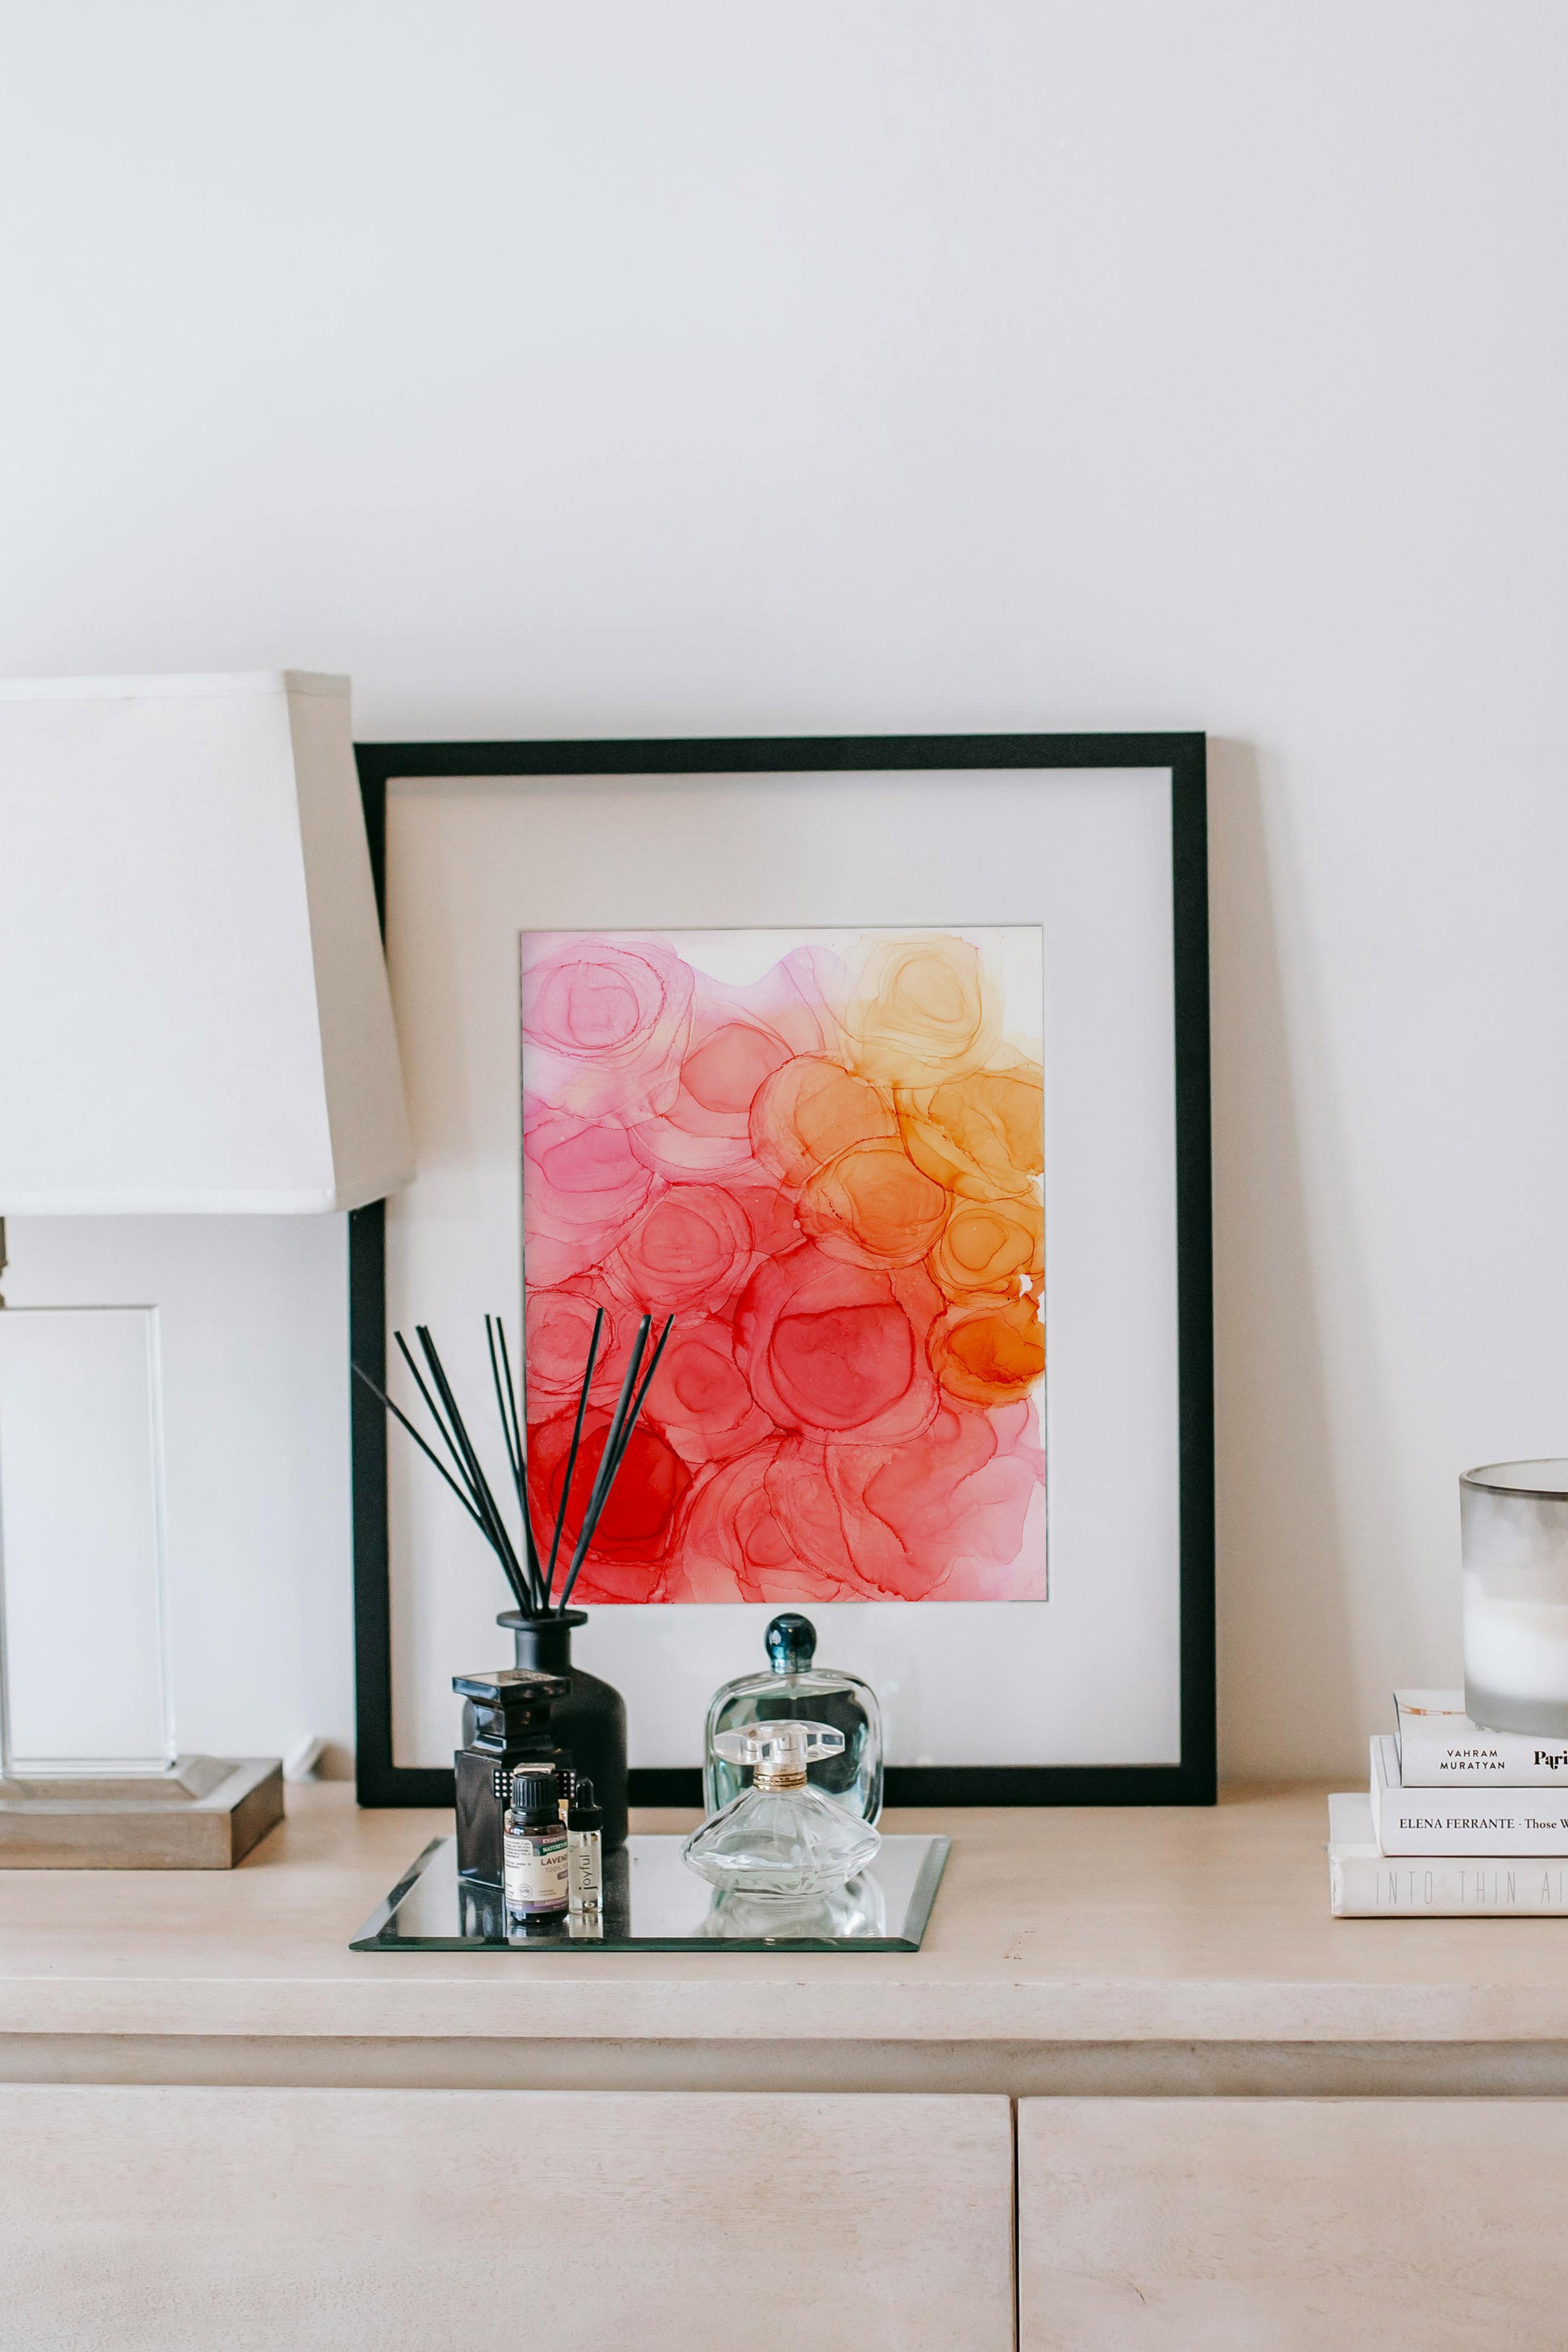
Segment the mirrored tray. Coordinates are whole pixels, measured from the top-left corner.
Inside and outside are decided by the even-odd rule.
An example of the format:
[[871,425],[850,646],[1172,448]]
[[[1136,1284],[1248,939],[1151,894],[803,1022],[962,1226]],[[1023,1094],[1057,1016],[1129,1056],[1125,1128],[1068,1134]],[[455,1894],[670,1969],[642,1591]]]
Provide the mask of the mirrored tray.
[[602,1916],[550,1920],[530,1930],[525,1938],[508,1941],[500,1889],[458,1879],[455,1837],[433,1840],[368,1920],[350,1948],[359,1951],[600,1951],[722,1949],[803,1951],[914,1951],[920,1948],[951,1844],[943,1836],[887,1835],[871,1868],[835,1893],[802,1901],[717,1892],[685,1866],[679,1835],[633,1835],[620,1853],[605,1857],[605,1904]]

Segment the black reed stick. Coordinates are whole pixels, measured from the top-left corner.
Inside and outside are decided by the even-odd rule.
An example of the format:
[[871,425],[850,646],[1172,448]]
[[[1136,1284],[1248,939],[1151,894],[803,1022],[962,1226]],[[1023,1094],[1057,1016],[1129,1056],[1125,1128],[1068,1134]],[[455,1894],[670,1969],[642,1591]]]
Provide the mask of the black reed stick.
[[672,1328],[674,1318],[670,1315],[667,1321],[633,1402],[629,1421],[617,1453],[616,1468],[625,1453]]
[[[519,1480],[519,1499],[530,1569],[542,1608],[544,1601],[543,1580],[539,1547],[531,1525],[531,1516],[528,1499],[526,1466],[526,1447],[519,1407],[519,1384],[513,1376],[502,1318],[498,1315],[494,1320],[507,1395],[510,1402],[513,1452]],[[524,1369],[523,1401],[526,1404],[526,1365]]]
[[470,1438],[428,1327],[416,1327],[421,1348],[462,1450],[478,1504],[493,1528],[503,1561],[508,1563],[515,1588],[523,1572],[477,1452]]
[[490,1538],[491,1532],[473,1475],[470,1459],[472,1449],[460,1443],[422,1375],[401,1331],[394,1332],[395,1341],[444,1443],[460,1486]]
[[395,1341],[444,1443],[464,1485],[471,1492],[471,1484],[466,1456],[448,1427],[440,1409],[401,1331],[395,1331]]
[[598,1517],[612,1473],[616,1444],[629,1405],[651,1327],[651,1318],[646,1315],[641,1318],[615,1408],[604,1439],[600,1460],[594,1478],[572,1560],[569,1582],[574,1580]]
[[626,1398],[651,1328],[651,1318],[644,1317],[616,1413],[608,1432],[600,1467],[560,1604],[563,1612],[569,1606],[571,1595],[598,1522],[616,1476],[675,1320],[670,1315],[648,1361],[647,1371],[627,1412]]
[[353,1371],[405,1429],[457,1496],[465,1510],[489,1540],[489,1529],[467,1494],[453,1477],[413,1423],[356,1361],[352,1366]]
[[582,1384],[543,1587],[544,1609],[548,1612],[552,1597],[556,1564],[565,1521],[572,1484],[605,1312],[601,1304],[596,1309],[588,1354]]
[[517,1423],[516,1403],[509,1360],[503,1387],[500,1359],[504,1350],[504,1332],[498,1350],[497,1333],[500,1318],[485,1316],[486,1337],[503,1442],[518,1502],[525,1554],[525,1562],[533,1610],[540,1612],[543,1606],[542,1581],[537,1550],[533,1538],[526,1492],[521,1430]]
[[[607,1443],[606,1453],[611,1455],[607,1474],[603,1475],[603,1490],[595,1519],[601,1515],[610,1490],[629,1445],[630,1440],[673,1325],[673,1315],[667,1322],[632,1399],[628,1413],[618,1433],[612,1431],[613,1446]],[[605,1473],[603,1461],[600,1473]]]
[[416,1331],[435,1386],[446,1407],[473,1487],[476,1504],[491,1529],[491,1541],[524,1614],[532,1614],[531,1601],[523,1572],[476,1452],[468,1436],[428,1327],[416,1326]]
[[607,1503],[609,1492],[625,1457],[637,1420],[673,1324],[669,1317],[632,1399],[629,1411],[618,1433],[612,1430],[605,1450],[609,1467],[601,1463],[602,1490],[595,1522]]
[[[416,1334],[447,1418],[443,1421],[427,1391],[424,1391],[480,1507],[488,1517],[494,1517],[493,1499],[476,1451],[469,1437],[428,1327],[416,1326]],[[411,1368],[417,1371],[399,1333],[397,1339]]]
[[487,1314],[483,1319],[493,1388],[508,1465],[515,1483],[519,1467],[518,1454],[514,1449],[512,1426],[505,1391],[502,1386],[493,1317]]
[[526,1454],[519,1412],[519,1390],[511,1369],[502,1318],[499,1315],[493,1318],[505,1386],[505,1393],[510,1402],[513,1455],[520,1468],[525,1464]]

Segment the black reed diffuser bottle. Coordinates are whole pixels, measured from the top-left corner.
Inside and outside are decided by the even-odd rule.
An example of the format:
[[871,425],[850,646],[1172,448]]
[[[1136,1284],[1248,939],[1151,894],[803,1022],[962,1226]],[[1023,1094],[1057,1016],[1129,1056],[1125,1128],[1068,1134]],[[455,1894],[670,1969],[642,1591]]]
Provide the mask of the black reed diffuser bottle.
[[627,1756],[626,1707],[620,1694],[611,1685],[572,1663],[572,1632],[588,1622],[587,1612],[563,1609],[543,1616],[511,1611],[501,1613],[496,1622],[513,1634],[516,1666],[566,1680],[568,1694],[554,1700],[550,1717],[552,1735],[571,1755],[574,1776],[592,1780],[603,1810],[603,1848],[607,1853],[620,1850],[627,1834]]
[[611,1686],[572,1663],[571,1633],[588,1622],[585,1612],[570,1608],[571,1597],[671,1329],[672,1317],[651,1345],[652,1318],[643,1317],[563,1568],[563,1543],[589,1394],[605,1320],[602,1307],[595,1316],[558,1505],[547,1545],[537,1541],[531,1514],[523,1431],[504,1328],[499,1317],[484,1318],[489,1361],[504,1444],[521,1522],[521,1557],[503,1519],[427,1327],[415,1327],[428,1382],[400,1332],[393,1336],[447,1453],[445,1462],[408,1417],[357,1363],[353,1370],[413,1438],[457,1496],[497,1557],[518,1605],[497,1619],[513,1636],[516,1670],[561,1677],[569,1687],[550,1707],[550,1737],[570,1756],[573,1770],[593,1780],[603,1812],[603,1851],[609,1854],[624,1846],[627,1826],[627,1743],[625,1703]]

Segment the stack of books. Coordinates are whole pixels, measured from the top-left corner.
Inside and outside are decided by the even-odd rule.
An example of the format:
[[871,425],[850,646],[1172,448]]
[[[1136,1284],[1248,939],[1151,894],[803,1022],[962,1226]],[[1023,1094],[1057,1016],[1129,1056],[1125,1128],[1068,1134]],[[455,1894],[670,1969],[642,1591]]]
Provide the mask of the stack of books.
[[1330,1797],[1331,1909],[1337,1916],[1568,1915],[1568,1740],[1482,1729],[1467,1717],[1462,1691],[1403,1690],[1395,1693],[1396,1732],[1372,1738],[1370,1791]]

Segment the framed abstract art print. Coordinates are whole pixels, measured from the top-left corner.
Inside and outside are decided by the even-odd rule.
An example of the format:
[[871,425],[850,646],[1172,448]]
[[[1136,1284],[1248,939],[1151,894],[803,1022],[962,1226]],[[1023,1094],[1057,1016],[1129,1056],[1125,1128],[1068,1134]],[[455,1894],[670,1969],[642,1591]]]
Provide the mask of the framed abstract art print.
[[[530,1496],[547,1524],[558,1509],[590,1331],[603,1335],[580,1443],[592,1467],[641,1318],[672,1318],[669,1339],[574,1597],[593,1612],[574,1651],[626,1697],[635,1801],[697,1801],[702,1711],[717,1685],[760,1664],[762,1627],[782,1607],[811,1613],[823,1661],[864,1675],[883,1696],[891,1802],[1210,1801],[1214,1791],[1213,1482],[1205,765],[1202,736],[985,737],[365,745],[358,752],[419,1166],[410,1188],[351,1222],[353,1355],[384,1365],[391,1329],[430,1325],[474,1423],[485,1422],[484,1315],[521,1330]],[[495,1662],[506,1595],[461,1512],[387,1436],[379,1407],[353,1398],[359,1784],[365,1803],[450,1802],[451,1673]]]

